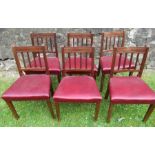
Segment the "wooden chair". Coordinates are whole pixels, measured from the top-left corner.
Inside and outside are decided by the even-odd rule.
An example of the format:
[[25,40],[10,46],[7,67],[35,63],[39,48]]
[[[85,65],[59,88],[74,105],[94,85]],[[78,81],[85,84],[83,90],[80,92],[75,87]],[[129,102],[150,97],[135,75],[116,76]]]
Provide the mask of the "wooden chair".
[[[6,102],[8,106],[12,112],[15,118],[18,119],[19,117],[12,102],[14,101],[33,100],[44,100],[46,101],[52,116],[54,119],[54,113],[52,108],[52,104],[50,102],[50,87],[51,81],[50,83],[50,78],[45,51],[46,48],[43,46],[30,46],[26,47],[14,47],[12,48],[14,56],[17,66],[20,76],[3,94],[2,97]],[[26,76],[25,71],[29,71],[34,73],[37,72],[44,72],[47,74],[37,74],[27,75]],[[39,59],[39,64],[36,63],[34,55],[37,54]],[[30,65],[33,59],[35,63],[35,66]],[[44,64],[41,62],[44,61]]]
[[[67,43],[68,47],[78,47],[82,46],[91,47],[93,46],[93,34],[91,33],[68,33],[67,36],[68,40],[67,38]],[[96,78],[97,70],[97,68],[95,64],[94,65],[94,78]]]
[[[155,93],[141,78],[146,60],[148,52],[148,48],[146,47],[133,47],[125,48],[121,47],[119,48],[114,48],[111,71],[110,76],[109,87],[108,92],[110,92],[110,103],[108,113],[107,121],[110,122],[111,115],[112,111],[112,107],[116,104],[146,104],[155,105]],[[123,73],[126,72],[131,72],[137,75],[129,76],[112,76],[116,73]],[[127,58],[130,60],[128,67],[126,67]],[[123,67],[121,64],[122,58],[125,57],[125,59],[123,59]],[[117,57],[119,57],[119,60],[117,64],[117,61]],[[132,67],[132,63],[134,63],[134,68]],[[108,94],[106,94],[106,97],[108,97]]]
[[[76,103],[96,103],[95,120],[97,120],[100,106],[100,103],[102,98],[99,92],[98,88],[94,79],[92,76],[94,75],[94,68],[93,70],[94,62],[94,48],[92,47],[65,47],[63,48],[62,49],[62,59],[63,67],[62,74],[64,78],[61,81],[58,87],[55,92],[53,97],[56,108],[57,118],[58,116],[58,121],[60,121],[60,113],[59,104],[62,103],[69,103],[67,102]],[[80,76],[64,76],[67,74],[72,72],[75,73],[75,72],[79,73],[88,74],[91,76],[86,75]],[[73,62],[71,61],[74,60]]]
[[[46,50],[47,56],[47,58],[48,66],[50,74],[58,75],[57,76],[58,80],[60,83],[61,73],[60,64],[58,56],[57,44],[56,39],[56,33],[32,33],[30,34],[32,43],[33,47],[34,46],[46,45],[47,47],[47,52]],[[36,57],[36,61],[38,62],[39,60],[37,56]],[[31,63],[34,64],[34,61]]]
[[[104,81],[105,75],[110,75],[111,70],[112,58],[113,51],[114,47],[124,47],[125,39],[125,32],[123,31],[116,31],[112,32],[107,32],[101,33],[101,39],[100,56],[98,72],[98,76],[100,72],[101,69],[102,74],[100,84],[100,90],[102,93]],[[118,58],[117,56],[117,60],[118,62]],[[128,63],[128,60],[127,61]],[[122,66],[122,63],[121,64]]]

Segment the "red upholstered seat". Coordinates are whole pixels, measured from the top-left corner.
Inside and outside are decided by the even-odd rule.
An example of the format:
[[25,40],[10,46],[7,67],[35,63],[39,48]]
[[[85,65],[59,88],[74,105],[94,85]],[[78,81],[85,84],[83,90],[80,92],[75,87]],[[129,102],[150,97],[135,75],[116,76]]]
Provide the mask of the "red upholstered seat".
[[[75,60],[75,58],[70,58],[70,59],[69,61],[69,57],[67,60],[66,58],[65,65],[66,69],[70,68],[69,63],[70,65],[71,63],[71,68],[78,68],[76,69],[80,68],[80,59],[78,56]],[[81,68],[85,69],[86,67],[86,58],[80,58],[82,59]],[[91,66],[92,62],[91,64],[92,59],[91,58],[87,58],[87,62],[88,60],[87,64],[87,68],[90,69],[91,69]],[[97,72],[97,68],[95,64],[94,65],[94,71]],[[75,62],[76,59],[76,64]],[[68,62],[70,61],[70,63]]]
[[102,98],[100,94],[95,81],[93,77],[87,76],[67,76],[63,78],[60,83],[54,94],[53,98],[55,102],[64,102],[81,101],[96,102],[101,101]]
[[[110,74],[112,62],[112,56],[104,56],[100,58],[100,64],[102,69],[105,74]],[[125,57],[122,56],[121,59],[120,67],[123,66],[125,58]],[[119,56],[117,56],[116,59],[116,64],[115,62],[116,66],[118,66],[119,60]],[[125,67],[128,67],[129,66],[129,62],[131,62],[127,59],[126,58],[126,63]],[[135,65],[131,64],[132,67],[135,67],[133,66]]]
[[110,98],[112,103],[116,103],[122,104],[120,103],[125,103],[136,104],[134,103],[148,104],[155,103],[155,92],[150,88],[149,87],[143,80],[138,77],[112,77],[110,80]]
[[20,77],[13,83],[11,87],[6,90],[2,96],[3,99],[10,100],[25,100],[32,99],[30,100],[41,99],[49,99],[50,97],[50,76],[48,75],[25,75]]
[[[49,71],[54,74],[56,74],[60,73],[60,63],[58,58],[56,57],[47,57],[48,67]],[[36,65],[39,66],[40,66],[39,57],[37,57],[35,58],[36,62]],[[44,66],[45,64],[43,58],[41,58],[41,65]],[[35,65],[35,63],[34,59],[31,63],[31,64],[34,68]]]

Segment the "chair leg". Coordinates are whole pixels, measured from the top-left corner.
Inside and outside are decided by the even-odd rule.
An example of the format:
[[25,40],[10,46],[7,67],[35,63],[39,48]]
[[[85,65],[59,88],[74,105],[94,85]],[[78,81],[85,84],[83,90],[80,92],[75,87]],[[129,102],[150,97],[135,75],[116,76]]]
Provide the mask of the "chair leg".
[[12,102],[13,101],[9,101],[7,100],[6,102],[8,106],[12,112],[12,113],[17,120],[19,119],[19,115],[18,115],[14,106]]
[[99,62],[98,72],[97,70],[97,76],[99,76],[101,67]]
[[104,91],[103,90],[103,85],[105,76],[103,72],[102,71],[102,75],[100,85],[100,92]]
[[133,74],[133,72],[129,72],[129,76],[132,76]]
[[113,105],[114,104],[110,103],[108,111],[107,122],[108,124],[110,121],[112,113],[112,109]]
[[57,116],[59,123],[60,121],[60,110],[59,103],[55,103],[56,111]]
[[155,105],[153,105],[151,104],[148,109],[143,119],[144,122],[146,122],[152,113],[155,107]]
[[96,81],[96,78],[97,72],[94,72],[94,78]]
[[57,77],[59,84],[61,80],[61,74],[59,74],[61,73],[57,74]]
[[109,84],[108,84],[105,96],[105,99],[108,99],[109,93]]
[[47,104],[52,117],[55,118],[54,112],[52,106],[51,102],[49,101],[51,100],[47,100]]
[[98,102],[96,103],[95,116],[95,121],[97,121],[100,108],[100,102]]
[[52,84],[51,83],[51,88],[50,86],[51,89],[51,93],[53,97],[54,92]]

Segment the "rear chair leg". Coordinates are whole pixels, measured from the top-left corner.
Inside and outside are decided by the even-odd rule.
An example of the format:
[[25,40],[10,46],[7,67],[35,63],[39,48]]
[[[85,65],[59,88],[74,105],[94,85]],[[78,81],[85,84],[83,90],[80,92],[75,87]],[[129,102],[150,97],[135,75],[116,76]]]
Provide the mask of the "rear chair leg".
[[97,71],[97,76],[99,76],[101,67],[100,68],[100,64],[99,63],[98,73]]
[[108,111],[107,122],[108,124],[110,121],[112,113],[112,109],[113,105],[114,104],[110,103]]
[[132,76],[133,74],[133,72],[129,72],[129,76]]
[[105,96],[105,99],[108,99],[109,93],[109,84],[108,84]]
[[152,113],[155,107],[155,105],[153,105],[151,104],[148,109],[143,119],[144,122],[146,122]]
[[59,123],[60,121],[60,110],[59,103],[56,103],[55,101],[56,112]]
[[60,72],[57,76],[58,81],[60,84],[61,78]]
[[97,72],[94,72],[94,78],[96,81],[96,78]]
[[105,76],[103,72],[102,71],[102,75],[100,85],[100,92],[104,91],[103,90],[103,85]]
[[19,115],[18,115],[14,106],[12,102],[13,101],[9,101],[7,100],[6,102],[8,106],[12,112],[12,113],[17,120],[19,119]]
[[51,100],[47,100],[47,104],[51,114],[54,119],[55,117],[54,113],[51,102],[49,101]]
[[100,102],[98,102],[96,103],[95,116],[95,121],[97,121],[100,108]]

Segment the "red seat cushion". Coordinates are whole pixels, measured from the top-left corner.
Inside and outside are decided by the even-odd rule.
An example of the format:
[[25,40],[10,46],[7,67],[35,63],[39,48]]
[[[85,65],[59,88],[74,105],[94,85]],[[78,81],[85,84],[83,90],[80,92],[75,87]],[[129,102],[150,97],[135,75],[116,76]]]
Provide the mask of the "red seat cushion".
[[[102,70],[105,74],[109,74],[111,70],[112,60],[112,56],[104,56],[100,58],[100,63]],[[122,65],[122,68],[124,63],[125,57],[122,56],[121,59],[120,68]],[[126,58],[126,63],[125,68],[129,67],[129,62],[131,62],[127,59]],[[116,64],[115,62],[116,66],[118,66],[119,60],[119,56],[117,56],[116,59]],[[132,62],[131,66],[134,67],[134,65]]]
[[33,99],[31,100],[40,99],[49,99],[50,95],[50,76],[46,75],[26,75],[19,77],[12,85],[12,86],[5,91],[2,96],[3,99],[9,100],[24,100]]
[[111,102],[114,103],[129,103],[133,104],[138,103],[145,104],[149,103],[148,104],[154,103],[155,105],[155,92],[150,88],[149,87],[141,78],[137,77],[112,77],[110,80],[110,94]]
[[99,91],[95,81],[94,78],[93,78],[89,76],[65,76],[61,81],[58,87],[55,92],[53,97],[55,102],[70,102],[75,101],[73,102],[79,101],[94,102],[101,101],[102,98]]
[[[56,74],[60,73],[60,63],[58,58],[56,57],[47,57],[48,66],[50,73]],[[36,65],[39,66],[40,66],[39,57],[37,57],[35,58],[36,62]],[[43,58],[41,58],[41,62],[42,66],[45,66],[45,63]],[[31,63],[31,66],[35,67],[35,62],[34,59]]]
[[[71,64],[71,68],[74,68],[79,69],[80,67],[80,59],[78,56],[76,59],[76,67],[75,64],[75,59],[74,58],[70,58],[70,61],[68,57],[68,59],[66,59],[65,64],[66,69],[69,69],[70,68],[69,64]],[[86,58],[82,58],[81,68],[84,69],[86,69]],[[90,69],[91,69],[91,66],[92,58],[87,58],[87,68]],[[97,72],[97,68],[95,64],[94,65],[94,71]]]

